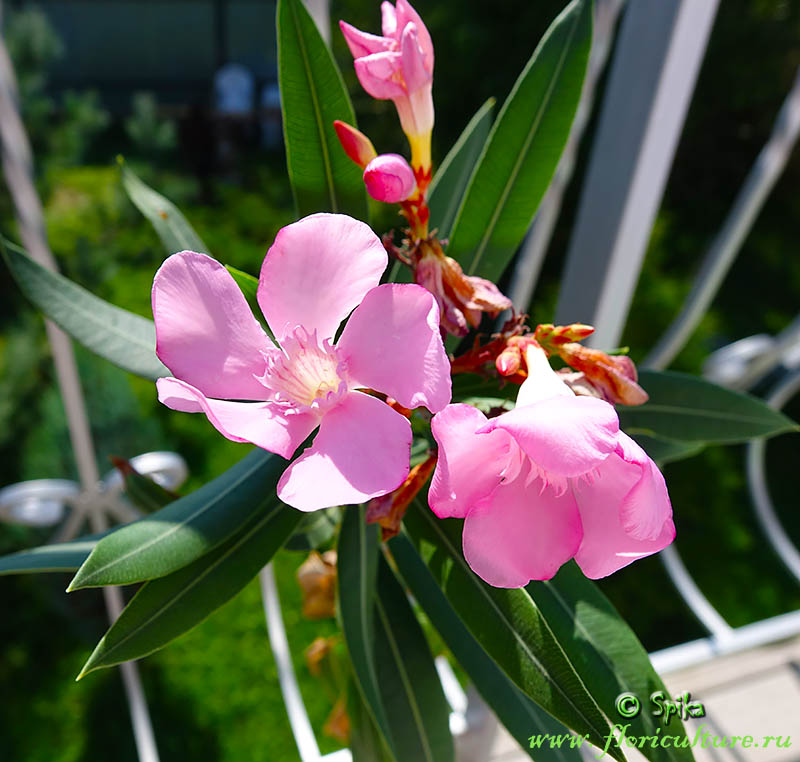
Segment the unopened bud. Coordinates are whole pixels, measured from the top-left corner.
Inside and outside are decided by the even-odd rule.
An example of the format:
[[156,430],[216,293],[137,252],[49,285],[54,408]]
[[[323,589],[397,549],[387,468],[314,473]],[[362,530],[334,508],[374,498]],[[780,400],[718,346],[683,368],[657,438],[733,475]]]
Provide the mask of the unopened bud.
[[377,152],[368,137],[355,128],[339,120],[334,120],[334,127],[338,138],[344,150],[348,157],[363,169],[377,156]]
[[412,194],[416,187],[416,180],[412,168],[404,158],[397,154],[382,154],[371,160],[365,169],[363,177],[369,194],[376,200],[388,203],[398,203],[405,200]]
[[567,343],[560,347],[558,351],[562,359],[572,368],[583,373],[586,379],[601,392],[609,402],[630,405],[640,405],[648,400],[648,395],[637,383],[638,378],[636,368],[632,360],[626,356],[611,356],[599,350],[591,349],[576,343]]
[[556,326],[552,324],[541,324],[536,327],[534,335],[537,340],[543,347],[549,351],[569,343],[581,341],[591,335],[594,331],[593,326],[577,323],[564,326]]
[[512,345],[505,348],[496,359],[495,363],[497,371],[503,376],[511,376],[515,374],[520,370],[522,357],[521,349],[517,346]]

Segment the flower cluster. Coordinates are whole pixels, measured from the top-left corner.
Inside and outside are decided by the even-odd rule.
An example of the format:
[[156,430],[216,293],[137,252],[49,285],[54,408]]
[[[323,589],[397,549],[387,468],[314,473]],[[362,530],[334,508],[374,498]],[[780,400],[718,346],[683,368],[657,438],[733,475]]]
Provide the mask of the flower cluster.
[[[158,355],[174,376],[157,380],[159,399],[173,410],[203,413],[217,430],[232,441],[252,443],[291,461],[299,447],[318,429],[309,446],[286,469],[277,486],[279,498],[302,512],[336,505],[368,502],[367,519],[382,526],[384,539],[397,533],[409,504],[431,478],[428,503],[438,517],[463,519],[463,552],[471,568],[492,586],[515,587],[551,577],[572,557],[588,577],[603,577],[670,544],[676,534],[663,475],[639,445],[621,431],[614,404],[640,404],[647,399],[631,359],[586,348],[580,342],[592,332],[591,326],[542,324],[530,333],[523,316],[512,316],[500,334],[454,359],[445,354],[442,333],[462,336],[479,325],[484,312],[494,316],[512,306],[493,282],[466,274],[445,252],[446,243],[428,232],[426,193],[431,176],[433,46],[427,29],[407,0],[383,3],[382,37],[341,24],[360,82],[373,97],[393,100],[411,148],[411,163],[398,154],[378,154],[366,135],[339,121],[333,126],[347,155],[363,169],[365,186],[374,198],[399,205],[409,224],[403,246],[395,246],[391,234],[381,241],[366,224],[343,215],[316,213],[280,230],[261,267],[256,297],[269,331],[262,328],[228,270],[207,255],[184,251],[169,257],[155,276],[153,300]],[[483,412],[466,402],[451,404],[451,374],[479,373],[519,385],[515,408]],[[323,557],[314,557],[304,570],[312,615],[330,613],[334,578]],[[380,284],[389,252],[412,269],[414,284]],[[415,434],[427,437],[431,450],[411,469],[412,420]],[[556,356],[569,367],[557,372],[549,364]]]

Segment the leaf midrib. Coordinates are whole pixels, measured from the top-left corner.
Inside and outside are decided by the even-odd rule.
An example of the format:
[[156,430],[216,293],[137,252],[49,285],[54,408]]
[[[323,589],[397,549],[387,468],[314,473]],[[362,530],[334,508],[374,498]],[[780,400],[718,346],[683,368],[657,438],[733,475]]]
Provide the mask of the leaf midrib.
[[[560,78],[563,69],[567,54],[571,47],[572,39],[577,29],[581,14],[576,13],[572,26],[569,32],[554,74],[549,85],[544,98],[531,125],[531,129],[516,160],[512,171],[502,193],[499,201],[496,205],[485,232],[478,246],[468,271],[469,275],[474,275],[495,228],[500,215],[530,148],[530,145],[548,106],[556,83]],[[504,113],[498,117],[498,127],[500,126]],[[508,103],[510,104],[515,93],[511,93]]]
[[[116,335],[150,352],[155,352],[155,339],[152,343],[142,341],[138,334],[122,333],[115,324],[101,321],[90,311],[83,307],[82,301],[70,302],[57,286],[66,285],[70,291],[79,293],[82,298],[89,297],[96,299],[98,298],[64,278],[65,283],[61,284],[53,277],[39,280],[45,283],[48,291],[61,306],[67,306],[73,311],[77,311],[94,326],[99,326],[105,331]],[[121,309],[117,307],[113,307],[121,312],[124,317],[138,323],[141,328],[154,329],[152,322],[141,316]],[[30,283],[30,274],[32,270],[25,255],[13,251],[9,253],[15,257],[19,257],[22,262],[22,267],[26,272],[25,276],[26,282]],[[50,272],[45,270],[46,276],[55,276]],[[103,308],[108,309],[110,305],[103,303]]]
[[[447,546],[453,559],[462,569],[473,586],[495,611],[499,618],[506,626],[516,640],[542,675],[558,692],[564,699],[589,726],[602,738],[602,733],[595,727],[593,722],[578,708],[532,652],[527,643],[523,640],[491,597],[487,595],[481,587],[473,581],[473,573],[461,556],[453,546],[446,534],[427,516],[423,513],[427,521]],[[553,640],[560,649],[560,645],[553,635]],[[544,627],[548,625],[542,619]],[[565,654],[565,658],[569,662]]]
[[402,684],[410,706],[415,725],[416,725],[426,759],[435,762],[432,753],[415,695],[412,690],[408,675],[388,618],[379,597],[376,597],[375,603],[377,612],[381,620]]
[[[84,579],[80,581],[82,586],[86,586],[86,582],[91,580],[106,571],[136,555],[142,553],[157,544],[164,541],[191,522],[211,509],[249,478],[265,464],[262,459],[240,477],[214,496],[210,501],[202,504],[200,508],[180,522],[172,525],[168,530],[133,548],[128,552],[116,557],[104,565],[93,571]],[[128,582],[144,581],[144,578],[128,580]],[[91,555],[87,560],[91,560]]]
[[322,125],[322,116],[318,100],[316,88],[311,69],[302,32],[294,3],[297,0],[290,0],[290,7],[305,73],[309,86],[309,91],[314,112],[316,125],[323,157],[323,164],[328,194],[331,206],[331,212],[338,213],[338,208],[334,188],[333,175],[328,148]]
[[[149,618],[145,620],[104,653],[102,661],[107,662],[109,655],[117,651],[134,636],[148,626],[193,589],[222,563],[234,553],[268,522],[273,518],[274,510],[258,521],[258,522],[224,553],[188,584],[180,589],[177,594],[167,599],[162,606],[155,611]],[[101,647],[106,637],[105,635],[96,648]],[[131,600],[131,605],[142,591],[141,591]],[[99,664],[91,665],[90,670],[96,668]],[[276,503],[275,508],[280,509],[281,505]],[[85,667],[82,674],[86,672]]]
[[733,413],[714,410],[692,408],[649,402],[637,409],[626,409],[622,412],[629,414],[653,412],[662,414],[679,415],[686,417],[695,417],[700,418],[705,417],[736,422],[748,423],[765,426],[770,425],[761,417],[755,417],[738,413]]

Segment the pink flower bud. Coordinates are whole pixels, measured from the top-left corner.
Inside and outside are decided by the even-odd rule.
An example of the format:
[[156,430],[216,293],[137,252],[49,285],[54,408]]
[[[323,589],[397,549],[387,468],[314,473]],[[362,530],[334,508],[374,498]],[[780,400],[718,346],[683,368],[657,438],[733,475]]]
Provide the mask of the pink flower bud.
[[334,126],[338,138],[344,150],[348,157],[363,169],[377,156],[377,152],[368,137],[354,127],[335,119]]
[[397,154],[384,154],[378,156],[369,162],[364,172],[364,181],[370,196],[377,200],[389,203],[398,203],[408,198],[417,186],[413,170],[405,159]]

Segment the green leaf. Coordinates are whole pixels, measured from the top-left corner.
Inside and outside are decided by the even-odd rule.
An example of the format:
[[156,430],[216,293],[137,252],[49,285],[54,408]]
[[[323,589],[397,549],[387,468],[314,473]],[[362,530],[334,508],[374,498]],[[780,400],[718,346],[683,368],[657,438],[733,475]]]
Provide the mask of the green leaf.
[[[674,715],[667,726],[651,712],[650,695],[659,689],[669,696],[663,683],[651,665],[648,655],[636,636],[595,584],[586,578],[574,562],[568,562],[551,581],[530,583],[526,588],[537,605],[603,711],[614,721],[632,726],[626,731],[629,736],[655,736],[659,727],[663,736],[686,737],[682,722]],[[690,748],[652,748],[649,744],[639,749],[651,762],[692,761],[693,756]],[[616,709],[616,699],[623,692],[631,692],[640,700],[642,709],[636,717],[624,717]]]
[[[475,639],[513,682],[542,708],[568,727],[597,745],[603,746],[605,737],[610,730],[607,722],[536,605],[524,589],[506,589],[490,587],[471,571],[461,552],[462,520],[439,519],[425,506],[416,501],[405,517],[405,524],[417,541],[423,538],[433,544],[437,551],[430,563],[447,598]],[[625,760],[618,750],[608,752],[617,759]]]
[[687,442],[656,437],[633,430],[629,430],[625,432],[632,436],[635,440],[656,463],[660,465],[692,457],[702,451],[705,447],[705,442]]
[[357,683],[365,704],[369,709],[378,728],[388,742],[391,738],[387,719],[381,698],[375,659],[375,605],[378,559],[378,525],[366,525],[364,506],[346,508],[340,532],[337,550],[338,592],[339,618],[352,663]]
[[275,338],[265,319],[257,298],[258,282],[258,278],[229,265],[225,265],[225,267],[241,290],[254,316],[263,329],[274,342]]
[[307,552],[318,548],[331,540],[338,528],[342,513],[342,507],[334,507],[316,511],[305,516],[295,532],[285,545],[288,550],[301,551]]
[[638,382],[648,392],[650,399],[643,405],[635,407],[618,406],[620,425],[624,430],[666,439],[710,443],[731,443],[742,442],[756,437],[771,436],[800,429],[792,420],[753,396],[729,390],[698,377],[675,372],[641,371]]
[[300,0],[279,0],[277,9],[278,67],[288,172],[299,217],[322,211],[345,213],[362,220],[368,220],[366,193],[360,169],[346,156],[336,136],[333,124],[336,119],[355,125],[355,116],[338,67],[312,19]]
[[244,587],[273,556],[297,525],[303,514],[273,499],[271,504],[257,514],[234,535],[211,552],[176,572],[143,585],[98,644],[81,671],[78,680],[91,671],[148,655],[197,625]]
[[375,651],[379,689],[388,720],[394,749],[398,760],[412,760],[420,762],[452,762],[454,755],[453,741],[449,728],[449,709],[427,641],[402,588],[394,577],[385,559],[379,559],[377,594],[375,601],[376,624]]
[[50,271],[33,260],[20,248],[0,238],[4,258],[15,280],[26,297],[40,310],[67,333],[97,355],[130,372],[149,379],[169,376],[170,372],[157,358],[155,352],[155,328],[152,321],[107,303],[61,275]]
[[489,98],[471,119],[447,155],[434,176],[428,194],[428,205],[430,209],[430,222],[432,228],[438,229],[438,237],[444,239],[448,237],[477,160],[484,148],[491,127],[495,98]]
[[209,249],[176,206],[169,200],[145,184],[124,162],[120,159],[123,186],[132,202],[151,223],[162,242],[167,254],[188,250],[203,253],[209,253]]
[[592,36],[592,4],[590,0],[573,0],[551,25],[517,80],[492,129],[486,147],[475,168],[452,230],[448,254],[460,261],[467,274],[478,275],[496,281],[509,263],[527,231],[558,164],[580,97]]
[[[562,736],[568,732],[564,726],[541,709],[513,684],[472,635],[451,605],[428,568],[410,541],[403,533],[389,541],[388,546],[405,583],[465,672],[499,719],[528,754],[533,758],[534,752],[530,747],[529,740],[532,735]],[[578,751],[565,742],[563,747],[550,748],[547,742],[535,753],[535,758],[541,762],[564,762],[581,759]]]
[[70,542],[51,544],[21,551],[0,557],[0,575],[6,575],[20,573],[66,572],[72,572],[78,569],[88,556],[99,540],[113,530],[105,533],[80,537]]
[[262,513],[275,503],[275,486],[286,465],[285,459],[257,448],[227,471],[199,489],[156,512],[121,528],[98,544],[70,584],[68,591],[89,587],[135,583],[167,575],[203,556],[228,538],[255,515]]
[[361,696],[354,677],[350,678],[347,685],[347,710],[350,723],[350,731],[349,746],[352,756],[352,762],[392,762],[392,757],[380,733],[375,725],[374,721]]

